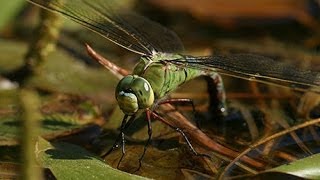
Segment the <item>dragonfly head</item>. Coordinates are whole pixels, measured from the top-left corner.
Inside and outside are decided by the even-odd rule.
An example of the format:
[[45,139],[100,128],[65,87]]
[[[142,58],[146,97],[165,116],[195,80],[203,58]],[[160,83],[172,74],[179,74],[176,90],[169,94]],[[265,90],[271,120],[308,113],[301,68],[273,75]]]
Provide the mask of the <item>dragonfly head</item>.
[[123,78],[117,85],[115,95],[118,102],[120,108],[124,113],[128,115],[132,115],[138,111],[139,109],[143,109],[148,108],[152,106],[154,101],[154,93],[149,82],[145,79],[136,75],[128,75]]

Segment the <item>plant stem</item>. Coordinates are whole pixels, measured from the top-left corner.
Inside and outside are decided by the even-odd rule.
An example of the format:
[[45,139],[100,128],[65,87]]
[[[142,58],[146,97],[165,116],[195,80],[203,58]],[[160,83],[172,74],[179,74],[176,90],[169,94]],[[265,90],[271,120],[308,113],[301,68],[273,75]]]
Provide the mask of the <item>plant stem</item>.
[[31,180],[41,179],[41,172],[40,168],[37,164],[35,154],[35,147],[38,135],[39,135],[39,129],[41,116],[39,110],[40,103],[38,95],[35,91],[23,89],[20,93],[20,99],[23,112],[21,117],[22,121],[21,147],[22,153],[22,169],[21,178],[27,180]]

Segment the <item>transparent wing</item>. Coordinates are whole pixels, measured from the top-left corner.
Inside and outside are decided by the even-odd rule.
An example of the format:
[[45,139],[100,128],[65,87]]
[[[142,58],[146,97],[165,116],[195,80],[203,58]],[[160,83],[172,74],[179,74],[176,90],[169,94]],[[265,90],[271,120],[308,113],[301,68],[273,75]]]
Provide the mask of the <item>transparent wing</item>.
[[132,22],[131,25],[140,32],[142,36],[146,39],[157,52],[176,53],[181,52],[185,49],[179,37],[172,31],[164,27],[158,23],[152,21],[144,17],[137,14],[131,13],[123,13],[119,15],[127,22]]
[[229,55],[217,55],[209,57],[186,57],[185,59],[170,61],[172,63],[209,71],[215,71],[227,75],[265,83],[270,84],[285,86],[295,89],[300,90],[306,90],[311,91],[320,92],[320,73],[313,71],[300,69],[288,64],[276,61],[272,59],[265,57],[257,55],[247,54],[231,54]]
[[149,20],[148,19],[130,12],[126,9],[117,9],[117,12],[109,6],[115,6],[111,0],[36,0],[27,0],[41,7],[61,14],[97,33],[115,43],[131,51],[142,55],[151,56],[154,51],[161,52],[174,52],[183,50],[182,43],[175,33],[167,29],[159,24]]

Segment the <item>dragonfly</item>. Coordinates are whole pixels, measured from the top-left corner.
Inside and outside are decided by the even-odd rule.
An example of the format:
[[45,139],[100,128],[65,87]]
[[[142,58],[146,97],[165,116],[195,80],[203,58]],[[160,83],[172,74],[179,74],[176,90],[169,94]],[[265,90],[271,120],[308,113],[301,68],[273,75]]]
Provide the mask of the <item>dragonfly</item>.
[[[149,137],[146,143],[143,154],[139,160],[140,166],[144,154],[152,136],[151,118],[164,119],[155,111],[159,105],[169,103],[179,103],[183,102],[191,104],[193,107],[193,102],[189,99],[170,99],[168,95],[180,86],[188,81],[200,76],[209,77],[212,89],[215,93],[210,97],[210,105],[214,106],[218,113],[226,113],[225,98],[226,100],[221,74],[250,80],[264,83],[287,87],[295,90],[320,92],[320,76],[319,72],[301,69],[285,63],[279,62],[267,57],[251,54],[215,54],[211,56],[204,56],[198,57],[182,54],[184,48],[182,42],[174,32],[159,24],[126,9],[119,9],[115,10],[109,0],[28,0],[28,1],[45,9],[62,15],[82,25],[92,31],[120,46],[130,51],[141,55],[140,59],[134,68],[132,73],[122,78],[117,85],[115,92],[116,99],[120,108],[124,112],[124,117],[120,129],[120,133],[113,147],[105,154],[109,154],[114,148],[118,147],[119,140],[121,141],[122,149],[122,155],[121,160],[125,152],[124,147],[125,140],[123,131],[127,128],[140,112],[145,112],[148,125],[148,133]],[[181,129],[175,128],[184,136],[191,150],[197,155],[199,155],[192,147]],[[105,62],[99,62],[103,65]]]

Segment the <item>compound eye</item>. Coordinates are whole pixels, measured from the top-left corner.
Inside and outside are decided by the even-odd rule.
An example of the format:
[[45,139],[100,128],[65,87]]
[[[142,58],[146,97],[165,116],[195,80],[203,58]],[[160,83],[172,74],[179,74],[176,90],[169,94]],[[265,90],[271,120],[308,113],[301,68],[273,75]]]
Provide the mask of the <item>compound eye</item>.
[[120,80],[120,81],[117,86],[116,89],[115,95],[117,99],[119,105],[123,112],[128,115],[131,115],[138,111],[138,109],[143,109],[148,108],[152,106],[154,101],[154,93],[150,84],[147,80],[143,78],[136,75],[129,75]]
[[120,80],[116,88],[115,94],[116,98],[121,91],[123,91],[124,92],[128,90],[128,88],[129,90],[132,83],[135,78],[133,75],[129,75],[127,76],[126,76]]
[[134,79],[131,85],[131,89],[136,96],[138,101],[139,107],[141,109],[148,108],[152,106],[154,102],[154,93],[152,88],[149,82],[145,79],[141,77],[138,77]]

